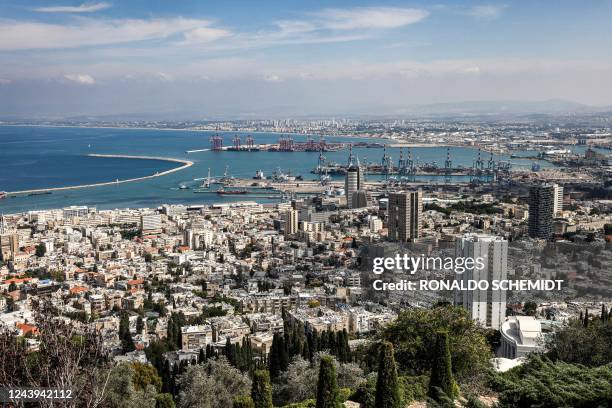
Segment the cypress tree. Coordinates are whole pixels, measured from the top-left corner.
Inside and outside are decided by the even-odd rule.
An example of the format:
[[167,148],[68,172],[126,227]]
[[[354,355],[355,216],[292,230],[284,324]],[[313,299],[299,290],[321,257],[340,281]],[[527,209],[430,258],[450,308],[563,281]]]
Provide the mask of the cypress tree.
[[337,376],[334,362],[331,356],[323,356],[321,359],[317,387],[316,408],[340,408],[341,404],[339,401],[339,392],[337,382]]
[[171,381],[170,380],[171,388],[171,392],[174,396],[178,396],[178,391],[177,378],[180,374],[179,369],[179,365],[175,363],[172,368]]
[[161,378],[162,376],[162,392],[167,393],[171,393],[172,391],[172,372],[169,361],[165,360],[163,367],[162,373]]
[[429,396],[435,400],[439,398],[439,390],[440,390],[453,401],[456,396],[456,385],[453,377],[451,357],[449,345],[448,332],[444,331],[438,331],[436,338],[436,342],[434,351],[435,355],[433,360],[428,392]]
[[301,355],[303,359],[309,361],[310,359],[310,354],[309,345],[308,341],[307,341],[303,343],[302,352],[301,350]]
[[136,327],[136,331],[138,334],[142,333],[142,332],[144,328],[144,322],[141,316],[138,316]]
[[254,408],[273,408],[272,399],[272,390],[269,373],[267,370],[258,370],[254,372],[253,378],[251,396],[254,403]]
[[339,356],[340,361],[344,363],[352,361],[350,346],[349,345],[348,333],[345,328],[340,333]]
[[589,318],[588,309],[586,309],[585,312],[584,318],[583,325],[585,328],[588,327],[589,322]]
[[198,356],[198,362],[199,364],[203,364],[206,360],[206,354],[204,348],[200,348]]
[[119,337],[121,341],[122,345],[123,352],[129,352],[135,350],[135,346],[132,337],[129,326],[129,317],[127,312],[123,312],[120,317],[119,330]]
[[401,408],[401,397],[399,381],[394,356],[394,350],[392,344],[385,341],[380,349],[377,381],[376,386],[376,402],[375,406],[378,408]]
[[289,357],[287,349],[287,346],[284,340],[284,336],[279,336],[279,352],[280,360],[279,358],[281,372],[282,371],[286,371],[289,365]]
[[280,337],[277,332],[273,335],[273,339],[269,355],[268,366],[270,374],[273,379],[277,378],[282,370],[281,363]]

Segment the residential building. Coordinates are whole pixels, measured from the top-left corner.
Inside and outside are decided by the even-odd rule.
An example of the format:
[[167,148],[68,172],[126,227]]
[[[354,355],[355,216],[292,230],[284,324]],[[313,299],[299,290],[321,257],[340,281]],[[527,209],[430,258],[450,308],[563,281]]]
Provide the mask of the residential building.
[[[470,281],[487,281],[489,285],[487,290],[455,290],[453,295],[455,305],[464,307],[470,314],[472,318],[484,326],[499,329],[504,319],[506,311],[506,290],[493,290],[490,283],[494,280],[507,280],[508,241],[502,237],[483,234],[470,233],[456,238],[455,244],[455,258],[471,258],[475,267],[467,269],[461,274],[457,273],[455,279],[463,282],[463,286],[467,288]],[[483,263],[483,268],[478,268],[479,260]]]

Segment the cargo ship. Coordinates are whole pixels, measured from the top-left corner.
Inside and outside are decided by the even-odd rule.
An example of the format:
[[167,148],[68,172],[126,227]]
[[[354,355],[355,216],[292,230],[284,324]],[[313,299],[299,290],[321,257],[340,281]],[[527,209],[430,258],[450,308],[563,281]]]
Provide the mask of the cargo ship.
[[249,193],[245,190],[230,190],[220,189],[216,191],[217,194],[222,195],[239,195],[245,194]]

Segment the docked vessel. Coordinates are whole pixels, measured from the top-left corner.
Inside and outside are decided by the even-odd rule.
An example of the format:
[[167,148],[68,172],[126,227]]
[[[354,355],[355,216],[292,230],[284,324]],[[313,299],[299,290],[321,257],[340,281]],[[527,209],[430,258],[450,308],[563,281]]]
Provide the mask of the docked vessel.
[[217,194],[222,195],[237,195],[245,194],[249,193],[245,190],[230,190],[220,189],[216,191]]

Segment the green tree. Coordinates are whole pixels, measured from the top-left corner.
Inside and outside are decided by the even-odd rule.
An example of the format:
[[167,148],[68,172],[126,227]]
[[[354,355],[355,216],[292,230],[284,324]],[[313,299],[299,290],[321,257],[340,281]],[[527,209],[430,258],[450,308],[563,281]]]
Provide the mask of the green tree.
[[608,320],[594,319],[586,328],[583,323],[579,320],[574,319],[557,331],[554,336],[549,337],[546,346],[547,351],[546,356],[555,361],[562,361],[575,364],[580,364],[592,367],[606,364],[612,362],[612,347],[610,347],[610,339],[612,339],[612,323]]
[[142,390],[146,389],[148,385],[152,385],[159,393],[161,391],[162,383],[161,377],[158,374],[157,370],[153,366],[149,364],[145,364],[138,362],[132,363],[133,373],[132,379],[134,386],[137,390]]
[[376,407],[381,408],[400,408],[402,401],[394,354],[393,344],[385,341],[380,350],[377,381],[376,386]]
[[37,257],[41,257],[45,256],[46,252],[46,247],[44,243],[41,243],[37,245],[35,249],[35,254]]
[[[492,354],[486,336],[486,329],[479,327],[469,315],[465,309],[451,306],[440,306],[432,309],[411,309],[401,312],[396,321],[386,327],[381,334],[382,339],[389,341],[393,344],[395,351],[395,358],[400,372],[409,372],[417,374],[428,374],[431,367],[431,362],[435,357],[435,350],[431,345],[435,343],[438,330],[443,330],[448,332],[454,374],[461,378],[468,379],[473,376],[477,376],[486,371]],[[377,362],[378,350],[374,349],[370,353],[369,369],[375,370]],[[378,347],[378,343],[374,343],[373,347]]]
[[172,395],[168,393],[159,393],[155,398],[155,408],[175,408],[175,404]]
[[206,364],[189,365],[179,377],[177,381],[180,390],[178,399],[180,408],[219,408],[232,407],[235,396],[239,395],[248,395],[251,389],[251,382],[249,378],[239,370],[231,365],[223,355],[215,359],[208,359]]
[[233,402],[233,408],[255,408],[255,406],[253,400],[248,396],[239,396],[241,397],[236,397]]
[[339,401],[339,391],[337,383],[337,378],[335,365],[331,356],[323,356],[321,359],[317,387],[316,408],[340,408],[341,404]]
[[432,363],[432,367],[429,385],[429,396],[434,399],[438,399],[440,391],[444,393],[448,398],[453,399],[457,396],[456,385],[452,371],[452,366],[448,332],[440,330],[437,334],[434,350],[435,354]]
[[273,408],[272,399],[272,388],[270,382],[270,378],[268,370],[256,370],[253,376],[253,379],[251,395],[255,408]]
[[533,302],[526,302],[523,306],[523,312],[528,316],[535,316],[537,308],[537,303]]
[[500,392],[499,408],[524,407],[541,407],[545,408],[562,407],[587,408],[609,406],[612,399],[612,368],[609,364],[593,368],[561,362],[553,362],[546,358],[533,354],[527,362],[506,372],[494,374],[491,381],[491,385],[494,390]]
[[108,384],[105,390],[105,400],[108,406],[115,408],[126,408],[155,407],[157,392],[154,386],[150,384],[143,389],[137,389],[134,383],[134,377],[135,371],[132,364],[120,364],[113,368],[109,377]]

